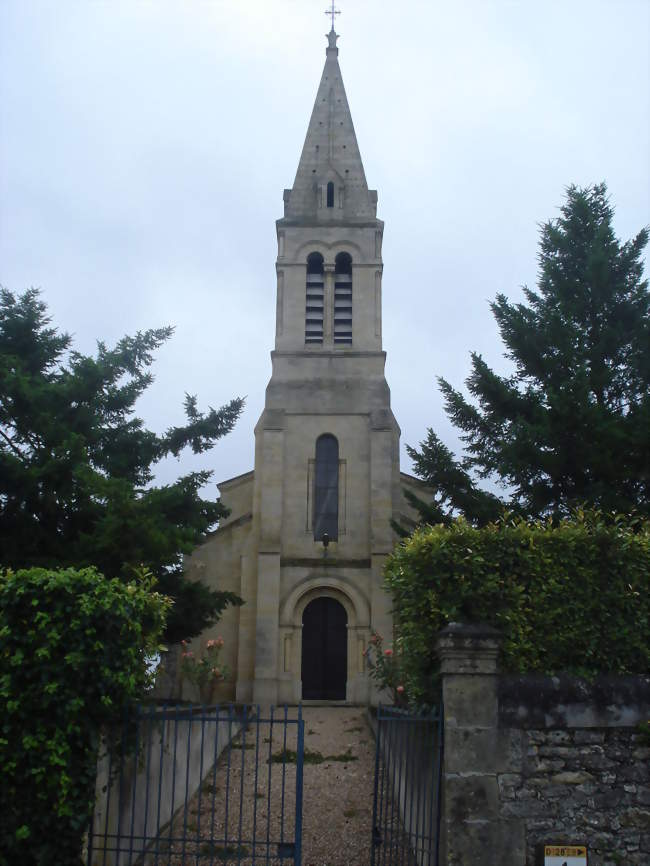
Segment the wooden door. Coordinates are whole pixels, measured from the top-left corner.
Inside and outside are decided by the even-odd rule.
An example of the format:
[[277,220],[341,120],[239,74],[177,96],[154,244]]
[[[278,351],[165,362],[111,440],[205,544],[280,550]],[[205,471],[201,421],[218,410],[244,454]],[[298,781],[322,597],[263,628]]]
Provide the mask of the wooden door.
[[344,607],[335,599],[328,597],[320,597],[309,603],[303,614],[302,645],[302,696],[304,700],[346,700],[347,665],[347,615]]

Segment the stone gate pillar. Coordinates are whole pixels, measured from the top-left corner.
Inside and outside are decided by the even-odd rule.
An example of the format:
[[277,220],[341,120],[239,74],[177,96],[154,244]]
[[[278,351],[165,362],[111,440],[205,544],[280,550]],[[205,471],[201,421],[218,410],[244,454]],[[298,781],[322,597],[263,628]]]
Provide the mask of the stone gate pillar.
[[501,637],[498,631],[489,626],[452,623],[439,634],[437,649],[441,668],[444,717],[444,758],[442,784],[441,863],[445,866],[485,866],[492,863],[501,866],[522,866],[525,862],[525,844],[523,826],[518,820],[501,819],[499,812],[498,774],[512,772],[512,761],[521,761],[521,743],[511,742],[520,732],[499,731],[497,661]]

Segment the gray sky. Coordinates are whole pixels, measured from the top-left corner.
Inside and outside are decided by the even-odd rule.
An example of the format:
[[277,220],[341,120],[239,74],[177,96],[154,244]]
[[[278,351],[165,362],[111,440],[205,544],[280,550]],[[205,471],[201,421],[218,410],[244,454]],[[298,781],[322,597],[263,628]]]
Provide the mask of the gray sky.
[[[282,215],[282,190],[292,184],[325,57],[326,0],[0,0],[0,283],[11,290],[40,286],[57,325],[75,334],[75,348],[92,353],[96,338],[111,342],[139,329],[173,323],[177,332],[155,362],[156,381],[138,408],[157,431],[182,421],[183,393],[196,393],[203,408],[246,394],[248,407],[234,432],[205,455],[170,462],[160,469],[159,480],[171,480],[181,469],[212,468],[217,481],[249,470],[253,464],[253,428],[263,406],[275,328],[275,220]],[[453,449],[458,439],[445,416],[435,382],[437,374],[460,386],[469,371],[469,351],[478,350],[497,370],[507,370],[488,302],[498,291],[518,300],[522,283],[535,286],[538,224],[556,215],[567,185],[606,181],[615,207],[617,235],[626,240],[650,220],[649,0],[446,0],[405,0],[398,4],[366,0],[340,0],[339,57],[368,182],[379,194],[378,215],[385,220],[383,330],[393,407],[405,443],[417,444],[431,425]]]

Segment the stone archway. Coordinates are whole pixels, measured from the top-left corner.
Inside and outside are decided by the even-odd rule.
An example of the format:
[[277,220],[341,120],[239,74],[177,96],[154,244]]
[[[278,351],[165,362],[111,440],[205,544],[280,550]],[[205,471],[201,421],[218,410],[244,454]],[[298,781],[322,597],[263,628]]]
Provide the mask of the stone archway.
[[313,575],[294,587],[282,602],[280,612],[280,650],[284,659],[280,683],[280,700],[299,701],[303,699],[302,667],[304,628],[303,615],[312,602],[321,598],[331,599],[339,604],[345,615],[345,636],[346,648],[345,663],[347,672],[345,693],[340,700],[356,703],[367,703],[369,690],[363,653],[370,635],[370,608],[367,598],[352,581],[342,576]]
[[302,686],[302,699],[307,700],[346,700],[348,667],[347,662],[348,651],[347,614],[342,604],[332,597],[321,596],[309,602],[303,611],[302,622],[301,678]]

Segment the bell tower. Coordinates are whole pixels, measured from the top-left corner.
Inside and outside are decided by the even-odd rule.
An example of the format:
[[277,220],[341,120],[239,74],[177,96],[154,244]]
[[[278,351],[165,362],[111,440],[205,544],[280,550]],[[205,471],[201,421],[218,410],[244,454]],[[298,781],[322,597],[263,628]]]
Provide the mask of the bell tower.
[[[257,425],[252,536],[256,553],[256,597],[254,658],[241,659],[238,698],[267,703],[336,695],[353,702],[367,702],[370,693],[363,655],[372,627],[385,634],[391,630],[390,605],[381,585],[383,563],[394,542],[390,523],[399,494],[399,429],[391,411],[381,334],[382,246],[383,222],[376,217],[377,193],[368,188],[338,60],[337,36],[333,29],[328,36],[325,63],[293,186],[284,191],[284,215],[276,224],[278,246],[276,326],[271,378],[266,390],[265,408]],[[329,682],[335,669],[343,672],[341,682]],[[252,674],[252,694],[244,675],[246,666]],[[343,627],[319,621],[321,608],[329,623],[345,622]],[[345,645],[327,648],[340,639]]]
[[377,192],[368,188],[338,61],[337,34],[329,32],[325,63],[293,187],[284,191],[284,217],[277,221],[278,254],[277,265],[278,282],[275,349],[277,353],[306,351],[313,356],[325,352],[331,357],[358,352],[381,352],[381,247],[384,223],[376,218]]
[[231,514],[192,557],[191,569],[209,584],[238,593],[246,604],[226,611],[215,632],[204,632],[203,640],[222,633],[234,682],[223,684],[222,698],[267,704],[316,699],[366,703],[376,697],[367,674],[364,653],[373,629],[390,641],[392,629],[390,601],[383,588],[382,568],[396,540],[390,522],[407,513],[401,487],[415,481],[399,471],[399,428],[392,413],[382,345],[382,221],[377,218],[377,193],[368,187],[338,61],[337,36],[333,28],[327,37],[326,59],[293,185],[284,191],[284,214],[277,222],[277,292],[275,342],[264,409],[255,429],[255,470],[218,485]]

